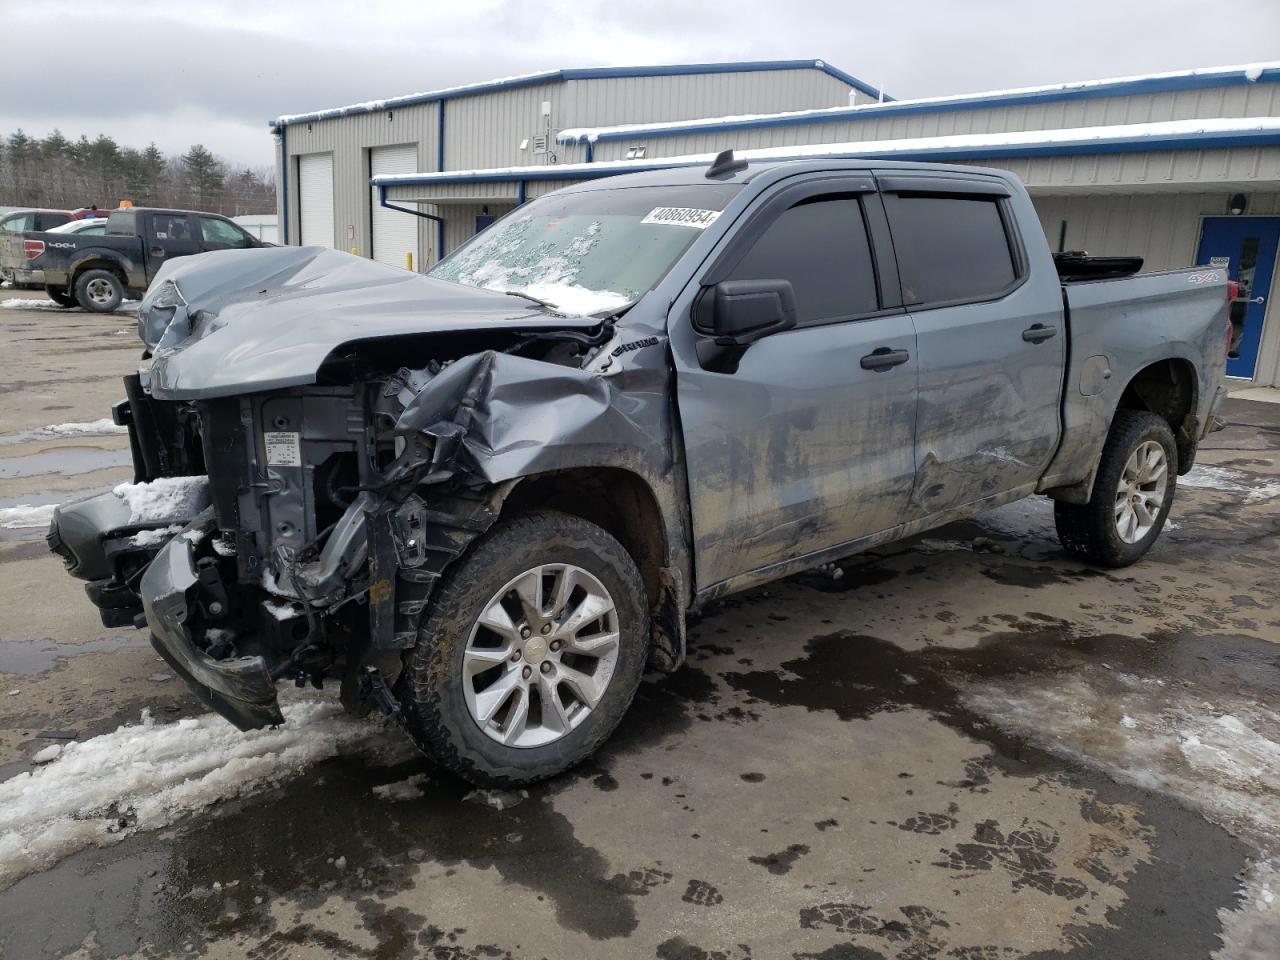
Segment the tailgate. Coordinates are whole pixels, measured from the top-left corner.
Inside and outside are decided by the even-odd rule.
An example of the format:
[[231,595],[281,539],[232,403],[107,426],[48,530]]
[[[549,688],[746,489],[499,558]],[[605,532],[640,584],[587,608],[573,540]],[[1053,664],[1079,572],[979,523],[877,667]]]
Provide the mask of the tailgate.
[[28,269],[23,246],[24,234],[20,232],[0,231],[0,268],[11,271]]

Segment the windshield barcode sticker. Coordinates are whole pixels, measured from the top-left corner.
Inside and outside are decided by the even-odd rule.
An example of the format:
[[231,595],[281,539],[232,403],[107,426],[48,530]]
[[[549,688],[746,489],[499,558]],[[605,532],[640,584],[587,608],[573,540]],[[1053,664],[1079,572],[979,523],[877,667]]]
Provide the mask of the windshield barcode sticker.
[[660,207],[652,210],[640,221],[645,224],[660,224],[686,226],[698,229],[704,229],[715,221],[721,215],[719,211],[690,208]]
[[302,465],[300,449],[300,435],[296,432],[264,432],[264,440],[266,452],[266,463],[271,466],[281,466],[298,467]]

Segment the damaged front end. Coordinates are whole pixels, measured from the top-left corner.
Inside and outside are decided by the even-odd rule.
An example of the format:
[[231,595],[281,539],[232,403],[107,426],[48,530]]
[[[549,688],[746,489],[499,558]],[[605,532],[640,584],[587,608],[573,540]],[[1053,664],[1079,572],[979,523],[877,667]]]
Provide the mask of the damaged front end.
[[[257,252],[252,283],[222,281],[202,298],[191,293],[208,271],[187,284],[176,270],[165,275],[140,310],[140,327],[155,355],[152,365],[126,381],[128,400],[117,408],[116,421],[129,425],[137,482],[56,511],[49,541],[101,610],[105,624],[146,626],[160,654],[209,706],[244,730],[282,723],[275,684],[340,681],[344,705],[353,712],[397,710],[391,691],[434,586],[451,562],[498,519],[504,498],[522,477],[587,464],[626,464],[642,474],[671,474],[664,352],[655,336],[623,351],[609,319],[556,316],[491,292],[470,291],[348,257],[321,271],[313,261],[346,255],[292,249]],[[322,275],[350,282],[367,273],[356,316],[344,323],[336,301],[317,290]],[[677,571],[664,571],[664,607],[683,610],[683,579]],[[288,353],[281,319],[292,312],[298,349]],[[419,313],[414,329],[432,336],[403,337],[410,302]],[[440,311],[422,319],[423,300],[443,291]],[[366,318],[380,312],[389,336],[374,336]],[[268,308],[275,327],[255,323]]]

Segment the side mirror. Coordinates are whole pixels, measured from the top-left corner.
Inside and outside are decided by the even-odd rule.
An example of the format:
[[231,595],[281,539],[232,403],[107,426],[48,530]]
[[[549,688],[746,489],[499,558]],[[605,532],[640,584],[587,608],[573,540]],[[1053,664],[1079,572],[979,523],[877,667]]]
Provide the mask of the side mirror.
[[712,337],[718,345],[743,347],[762,338],[795,326],[797,314],[793,287],[788,280],[770,279],[766,280],[727,280],[704,290],[695,312],[695,326],[701,332]]

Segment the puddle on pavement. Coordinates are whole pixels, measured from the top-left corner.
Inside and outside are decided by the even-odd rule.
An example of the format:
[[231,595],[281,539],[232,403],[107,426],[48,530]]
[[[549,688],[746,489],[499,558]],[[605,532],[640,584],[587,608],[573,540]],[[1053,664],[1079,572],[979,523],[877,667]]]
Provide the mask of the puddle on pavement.
[[[46,872],[25,878],[0,895],[0,947],[22,957],[62,956],[91,934],[103,957],[135,951],[141,942],[160,952],[201,952],[211,942],[238,936],[259,944],[251,955],[274,956],[295,947],[381,960],[445,949],[449,958],[491,956],[452,945],[467,930],[442,930],[431,915],[427,889],[415,900],[425,914],[387,905],[385,899],[427,883],[445,883],[459,865],[488,870],[550,902],[560,928],[600,941],[626,937],[637,927],[642,894],[634,878],[614,872],[605,855],[576,839],[573,824],[554,807],[558,792],[583,789],[609,792],[610,803],[628,803],[607,770],[613,759],[638,749],[662,751],[662,741],[701,722],[768,722],[769,705],[829,711],[851,723],[884,711],[919,709],[994,750],[989,758],[968,764],[961,789],[982,790],[998,773],[1032,779],[1066,777],[1105,803],[1134,803],[1156,835],[1154,863],[1140,863],[1126,887],[1127,903],[1109,917],[1113,927],[1080,929],[1081,956],[1161,957],[1162,944],[1177,941],[1199,956],[1216,946],[1217,908],[1234,905],[1235,875],[1246,859],[1245,847],[1196,814],[1157,794],[1112,783],[1107,777],[1009,737],[963,705],[961,690],[969,683],[1072,674],[1108,665],[1201,683],[1208,697],[1216,684],[1280,693],[1275,647],[1255,640],[1156,634],[1145,638],[1072,635],[1060,620],[1010,617],[975,648],[905,651],[877,638],[845,632],[817,636],[778,669],[724,672],[725,689],[705,670],[689,666],[662,681],[645,683],[629,715],[600,754],[574,773],[529,790],[529,798],[502,812],[467,797],[472,788],[422,761],[379,768],[358,759],[331,759],[266,794],[222,805],[166,834],[138,834],[109,849],[82,851]],[[346,901],[364,926],[349,939],[280,917],[324,904],[332,896]],[[421,774],[428,778],[421,800],[394,802],[373,797],[372,788]],[[1069,899],[1080,892],[1047,882],[1045,892]],[[478,929],[469,938],[492,944],[492,933]],[[620,813],[643,821],[643,809]]]
[[20,675],[34,675],[50,671],[62,660],[86,654],[116,650],[126,647],[149,646],[145,640],[137,637],[103,637],[98,639],[75,644],[44,640],[0,642],[0,673]]
[[76,475],[113,467],[132,465],[132,453],[127,447],[120,449],[105,449],[89,446],[67,446],[18,457],[0,458],[0,479],[39,476],[52,474],[65,475]]

